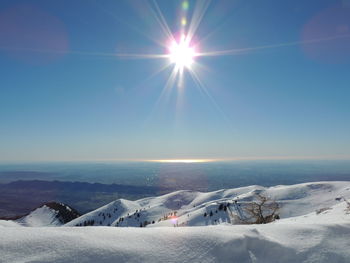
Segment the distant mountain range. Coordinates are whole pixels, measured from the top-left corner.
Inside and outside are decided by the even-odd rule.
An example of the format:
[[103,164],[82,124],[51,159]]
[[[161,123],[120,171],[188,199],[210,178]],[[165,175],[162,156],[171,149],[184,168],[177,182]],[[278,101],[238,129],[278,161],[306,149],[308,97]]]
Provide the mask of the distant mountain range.
[[68,204],[75,208],[81,213],[85,213],[101,206],[109,202],[118,198],[127,198],[133,200],[148,196],[152,196],[172,191],[171,190],[162,188],[161,190],[156,187],[148,186],[135,186],[115,184],[103,184],[97,183],[75,182],[50,181],[34,180],[20,180],[4,184],[0,184],[0,218],[4,219],[16,217],[24,215],[36,208],[48,202],[56,201]]

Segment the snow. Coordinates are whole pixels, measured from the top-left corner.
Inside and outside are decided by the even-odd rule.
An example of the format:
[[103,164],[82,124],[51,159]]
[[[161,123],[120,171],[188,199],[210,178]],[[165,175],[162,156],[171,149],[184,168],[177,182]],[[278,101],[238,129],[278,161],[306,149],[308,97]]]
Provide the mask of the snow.
[[[76,219],[61,227],[21,227],[16,223],[9,221],[0,221],[0,262],[151,262],[309,262],[349,262],[350,254],[350,209],[344,198],[350,200],[350,182],[317,182],[286,186],[278,186],[267,188],[259,186],[254,186],[203,193],[190,191],[179,191],[161,196],[132,201],[119,199]],[[261,225],[234,225],[229,210],[216,212],[218,204],[232,202],[232,213],[238,213],[258,192],[271,197],[281,204],[281,219],[269,224]],[[26,219],[27,225],[51,225],[52,213],[44,208],[33,213],[31,219]],[[71,227],[88,220],[101,221],[101,226]],[[174,227],[174,222],[165,216],[176,211],[178,227]],[[152,220],[156,222],[140,229],[139,222]],[[203,213],[213,211],[213,217],[204,217]],[[237,208],[233,200],[238,200]],[[109,225],[119,227],[105,227]],[[164,219],[158,222],[159,217]]]
[[45,226],[59,226],[63,224],[61,222],[56,216],[58,212],[45,205],[39,208],[38,208],[33,211],[28,215],[16,221],[21,225],[24,226],[34,227]]
[[[234,223],[234,216],[239,215],[244,217],[244,208],[248,203],[252,201],[256,193],[260,193],[269,197],[277,201],[281,206],[279,214],[282,219],[308,214],[316,210],[331,206],[340,202],[335,199],[341,195],[350,199],[350,182],[314,182],[285,186],[284,185],[266,188],[259,186],[251,186],[232,189],[226,189],[205,193],[183,190],[156,197],[150,197],[134,201],[119,199],[80,217],[66,224],[66,226],[75,226],[93,220],[93,225],[98,226],[139,227],[141,223],[147,221],[155,224],[148,224],[147,227],[169,226],[173,226],[175,222],[171,219],[176,211],[177,220],[177,224],[183,226],[200,226],[211,225],[224,222],[230,223]],[[230,212],[218,211],[218,207],[220,203],[230,203]],[[204,217],[205,213],[209,214],[211,211],[214,215],[210,217]],[[237,205],[235,204],[234,200],[238,200]]]
[[350,255],[350,243],[349,239],[350,231],[350,224],[338,225],[316,224],[296,224],[292,225],[274,224],[266,225],[226,225],[176,228],[172,227],[138,228],[121,228],[97,227],[73,228],[69,227],[53,228],[46,227],[36,228],[1,228],[0,252],[3,262],[23,262],[23,258],[31,262],[171,262],[309,262],[347,262]]
[[21,226],[17,223],[13,221],[9,220],[0,220],[0,227],[18,227]]

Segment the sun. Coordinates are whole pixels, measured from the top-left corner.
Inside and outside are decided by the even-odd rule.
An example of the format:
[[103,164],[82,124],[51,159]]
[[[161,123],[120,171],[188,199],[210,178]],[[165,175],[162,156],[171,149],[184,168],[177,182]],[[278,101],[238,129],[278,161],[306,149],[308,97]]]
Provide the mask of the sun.
[[188,38],[184,35],[182,35],[180,41],[176,42],[174,39],[169,47],[169,58],[171,63],[175,64],[176,68],[180,70],[184,70],[182,69],[187,68],[189,69],[194,61],[194,58],[196,55],[194,48],[190,44],[190,42]]

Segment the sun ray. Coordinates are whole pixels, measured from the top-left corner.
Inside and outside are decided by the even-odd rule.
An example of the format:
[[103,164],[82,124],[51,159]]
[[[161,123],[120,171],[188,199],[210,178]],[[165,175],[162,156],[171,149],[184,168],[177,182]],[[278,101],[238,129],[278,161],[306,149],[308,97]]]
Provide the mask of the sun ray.
[[184,69],[182,69],[178,71],[177,89],[176,106],[176,120],[183,104],[184,86]]
[[176,82],[176,78],[178,74],[178,70],[174,67],[171,74],[170,75],[165,85],[165,86],[162,91],[158,100],[159,102],[165,95],[169,95],[169,91],[173,88]]
[[138,89],[143,87],[145,84],[146,83],[150,81],[158,75],[170,67],[171,65],[172,64],[168,63],[164,65],[152,73],[147,77],[139,84],[133,89]]
[[178,70],[174,67],[173,67],[172,71],[169,77],[156,102],[151,111],[147,120],[149,120],[159,106],[162,101],[168,101],[170,94],[170,92],[175,85],[176,81],[176,78],[178,74]]
[[227,123],[228,124],[231,126],[231,122],[232,123],[228,117],[225,113],[220,107],[204,84],[199,77],[194,68],[193,68],[189,70],[190,74],[197,85],[197,86],[202,94],[203,94],[208,98],[219,113],[220,113]]
[[205,56],[219,56],[234,55],[246,52],[258,50],[277,48],[281,47],[294,46],[302,44],[309,44],[328,41],[344,38],[350,37],[350,34],[343,34],[345,35],[330,36],[332,37],[314,39],[299,41],[289,42],[276,44],[259,46],[253,47],[244,48],[236,49],[231,49],[219,51],[206,52],[198,53],[197,54],[198,57]]
[[157,4],[156,0],[153,0],[153,3],[155,7],[155,10],[151,9],[153,12],[155,18],[159,24],[161,28],[167,37],[169,39],[173,41],[174,39],[173,35],[165,19],[163,14],[160,9],[158,4]]
[[175,85],[178,73],[178,72],[174,67],[171,74],[170,75],[159,97],[157,101],[156,105],[160,105],[159,104],[163,99],[166,101],[168,101],[170,95],[170,91],[172,90]]
[[114,55],[121,58],[134,59],[160,59],[169,58],[169,55],[167,54],[146,54],[128,53],[115,53]]
[[83,55],[91,56],[110,57],[117,57],[131,59],[160,59],[169,58],[169,54],[145,54],[127,53],[123,53],[101,52],[92,52],[86,51],[70,50],[48,49],[41,49],[26,47],[18,47],[0,46],[0,50],[15,51],[31,52],[40,53],[61,54]]
[[[43,49],[38,49],[27,47],[18,47],[0,46],[0,50],[8,50],[29,52],[44,53],[70,54],[77,55],[100,56],[105,57],[116,57],[132,59],[169,59],[171,55],[167,54],[150,54],[128,53],[123,53],[101,52],[95,52],[72,50],[65,50]],[[196,52],[195,55],[197,57],[222,56],[229,55],[234,55],[246,52],[258,50],[275,48],[282,47],[293,46],[301,44],[309,44],[321,42],[329,41],[337,39],[346,38],[350,37],[350,34],[343,34],[345,35],[330,36],[332,37],[314,39],[299,41],[290,42],[275,44],[260,46],[244,48],[236,49],[231,49],[218,51],[200,52]]]
[[202,1],[197,1],[194,10],[190,25],[188,31],[187,36],[190,42],[193,38],[205,14],[205,13],[209,6],[211,2],[211,0],[204,0]]
[[146,81],[150,80],[156,76],[170,67],[171,65],[172,64],[169,63],[165,64],[165,65],[161,67],[150,75],[145,81]]

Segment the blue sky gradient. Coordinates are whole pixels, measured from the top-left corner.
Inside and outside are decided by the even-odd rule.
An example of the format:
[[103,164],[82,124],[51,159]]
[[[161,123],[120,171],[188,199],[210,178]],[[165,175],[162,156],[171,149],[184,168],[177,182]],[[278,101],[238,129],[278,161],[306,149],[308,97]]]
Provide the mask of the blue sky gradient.
[[[348,159],[350,154],[350,2],[322,0],[298,1],[247,1],[211,1],[195,35],[196,44],[201,52],[258,47],[281,44],[286,46],[247,50],[238,54],[195,58],[200,78],[210,96],[201,93],[189,72],[185,70],[182,90],[174,86],[165,96],[160,97],[171,72],[171,67],[155,75],[160,68],[168,63],[168,59],[127,59],[113,55],[123,53],[164,54],[167,48],[158,44],[168,42],[152,12],[155,6],[153,1],[38,1],[13,1],[2,0],[0,4],[0,161],[107,160],[130,159],[162,159],[207,158],[211,159],[260,158],[307,158]],[[181,1],[157,1],[158,5],[174,35],[180,29]],[[196,7],[196,1],[189,1],[188,21]],[[316,38],[325,40],[308,43]]]

